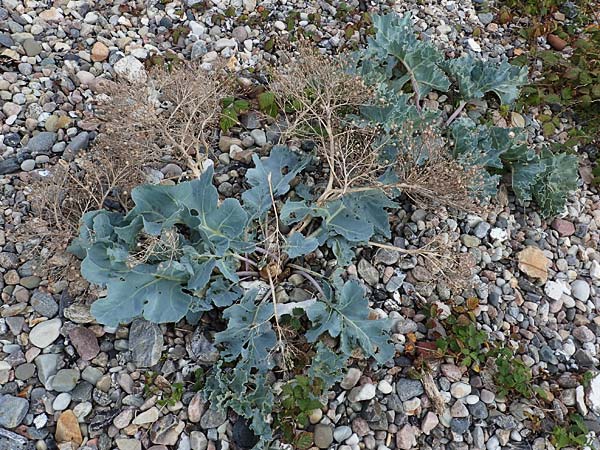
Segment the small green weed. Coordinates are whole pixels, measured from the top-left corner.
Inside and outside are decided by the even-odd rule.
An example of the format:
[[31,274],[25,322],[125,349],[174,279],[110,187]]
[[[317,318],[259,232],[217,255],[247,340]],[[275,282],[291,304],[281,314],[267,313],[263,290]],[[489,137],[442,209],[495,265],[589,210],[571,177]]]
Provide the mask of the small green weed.
[[234,97],[227,97],[221,100],[223,109],[221,110],[220,127],[223,132],[227,132],[234,126],[239,123],[239,115],[249,110],[250,105],[247,100],[237,99]]
[[531,398],[536,392],[532,385],[532,374],[531,370],[520,358],[516,358],[513,352],[509,348],[503,347],[492,352],[496,358],[496,364],[497,370],[494,377],[498,390],[498,394],[505,397],[510,393],[516,392],[527,398]]
[[184,387],[183,383],[174,383],[171,385],[170,392],[166,396],[156,402],[160,406],[173,406],[178,403],[181,399],[184,391]]
[[588,436],[589,430],[580,415],[572,413],[567,424],[563,426],[556,426],[552,432],[551,441],[555,448],[558,450],[568,447],[573,447],[578,449],[582,449],[589,444],[590,440]]
[[[312,436],[309,444],[307,437],[304,433],[296,435],[295,431],[299,428],[306,428],[309,423],[309,415],[316,409],[322,408],[323,404],[318,399],[322,392],[322,384],[319,379],[311,380],[310,376],[298,375],[284,385],[282,389],[280,408],[277,413],[275,420],[276,423],[281,430],[284,438],[287,442],[295,442],[298,444],[308,443],[308,447],[298,446],[298,448],[308,448],[312,443]],[[297,442],[300,438],[302,442]]]
[[451,316],[446,319],[445,323],[450,331],[447,337],[437,339],[436,344],[438,350],[445,354],[448,354],[454,357],[465,367],[469,367],[478,372],[485,362],[486,354],[485,350],[489,337],[485,331],[477,329],[475,324],[465,316],[459,316],[458,318]]

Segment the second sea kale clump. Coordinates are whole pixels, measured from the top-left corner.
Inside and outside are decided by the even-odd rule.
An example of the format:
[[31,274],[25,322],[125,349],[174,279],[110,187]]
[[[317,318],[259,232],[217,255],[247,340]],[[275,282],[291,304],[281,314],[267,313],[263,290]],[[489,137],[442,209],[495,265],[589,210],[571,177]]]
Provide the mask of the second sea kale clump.
[[[514,66],[505,61],[497,64],[467,55],[458,58],[447,60],[441,51],[429,43],[418,39],[413,32],[409,14],[403,18],[391,14],[373,17],[375,36],[369,39],[367,48],[358,54],[356,72],[371,84],[384,100],[384,105],[369,106],[362,109],[363,116],[369,121],[379,124],[387,131],[398,130],[411,124],[418,128],[433,122],[454,143],[453,156],[466,167],[475,165],[485,169],[487,173],[481,173],[485,188],[481,191],[485,197],[493,196],[503,173],[509,173],[513,190],[519,202],[535,201],[545,216],[554,216],[562,211],[567,195],[577,187],[577,158],[572,155],[551,153],[548,149],[537,152],[527,146],[527,132],[522,128],[511,129],[477,124],[468,118],[457,119],[461,111],[473,101],[482,99],[488,93],[496,94],[502,105],[511,105],[519,96],[519,88],[527,82],[527,68]],[[440,119],[441,111],[428,109],[422,105],[424,97],[432,91],[448,94],[454,101],[457,110],[444,122]]]

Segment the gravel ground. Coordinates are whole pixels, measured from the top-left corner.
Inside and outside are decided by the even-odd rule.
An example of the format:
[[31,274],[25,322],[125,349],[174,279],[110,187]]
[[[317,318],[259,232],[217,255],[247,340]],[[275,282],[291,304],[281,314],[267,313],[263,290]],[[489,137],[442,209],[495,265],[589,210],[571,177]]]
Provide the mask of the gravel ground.
[[[145,65],[154,55],[172,52],[200,62],[207,70],[221,57],[247,74],[283,59],[278,45],[289,37],[288,25],[306,30],[320,47],[331,52],[353,47],[365,37],[358,27],[348,40],[347,26],[360,21],[360,14],[346,13],[340,4],[327,2],[233,0],[170,2],[60,0],[52,2],[1,0],[0,15],[0,285],[0,449],[167,450],[247,448],[249,437],[244,424],[224,411],[210,410],[198,394],[188,390],[171,406],[159,406],[155,389],[145,389],[145,376],[152,370],[156,389],[189,380],[199,361],[210,359],[199,327],[156,326],[140,320],[114,330],[94,323],[87,304],[67,295],[77,281],[50,278],[50,268],[66,263],[57,255],[37,272],[16,232],[29,218],[30,183],[65,155],[85,149],[97,134],[92,107],[101,79],[120,77],[131,79],[145,76]],[[434,379],[447,408],[436,413],[420,381],[409,378],[412,361],[406,352],[411,341],[427,339],[426,315],[419,313],[423,296],[443,308],[452,295],[444,283],[434,283],[426,269],[391,252],[365,250],[349,272],[365,281],[380,312],[394,319],[394,337],[399,353],[392,365],[375,370],[363,361],[351,368],[330,398],[327,408],[310,416],[317,448],[358,449],[550,449],[546,424],[567,414],[567,407],[582,414],[591,431],[600,432],[600,376],[584,388],[580,374],[598,369],[600,345],[600,251],[600,194],[586,184],[570,199],[565,215],[546,224],[535,211],[516,205],[509,195],[494,213],[452,216],[443,210],[431,212],[406,206],[396,215],[395,243],[417,244],[435,230],[445,230],[460,252],[472,257],[476,265],[476,287],[451,298],[458,306],[471,297],[478,298],[477,321],[492,337],[517,349],[533,373],[535,382],[549,397],[543,406],[522,399],[501,397],[487,379],[448,360],[435,368]],[[427,4],[408,1],[392,8],[413,14],[417,28],[452,55],[470,52],[492,60],[526,51],[526,44],[511,27],[497,24],[494,15],[465,0],[435,0]],[[253,119],[239,137],[245,152],[239,153],[240,142],[221,136],[219,191],[228,196],[240,187],[228,164],[248,161],[252,153],[269,147],[274,136],[262,121]],[[535,110],[511,118],[532,125],[532,145],[543,144]],[[533,276],[523,260],[545,269]],[[488,106],[482,102],[470,115],[484,114]],[[566,122],[554,140],[565,139]],[[374,11],[390,9],[387,5],[371,5]],[[432,95],[427,101],[444,101]]]

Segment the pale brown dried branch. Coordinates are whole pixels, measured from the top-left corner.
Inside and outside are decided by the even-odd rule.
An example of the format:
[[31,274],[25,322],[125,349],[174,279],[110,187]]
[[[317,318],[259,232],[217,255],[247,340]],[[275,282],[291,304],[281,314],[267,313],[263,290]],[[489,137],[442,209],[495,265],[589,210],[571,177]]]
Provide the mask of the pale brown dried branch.
[[171,70],[157,68],[150,71],[146,81],[132,84],[123,81],[118,83],[109,83],[105,89],[106,98],[98,105],[97,114],[103,125],[102,129],[103,133],[98,137],[99,145],[119,147],[125,149],[133,155],[147,155],[142,159],[148,159],[148,155],[157,155],[161,157],[170,154],[175,159],[183,162],[196,177],[201,173],[201,163],[207,156],[210,149],[210,134],[218,122],[221,109],[221,100],[232,92],[233,86],[232,80],[219,69],[210,73],[193,64],[182,64]]

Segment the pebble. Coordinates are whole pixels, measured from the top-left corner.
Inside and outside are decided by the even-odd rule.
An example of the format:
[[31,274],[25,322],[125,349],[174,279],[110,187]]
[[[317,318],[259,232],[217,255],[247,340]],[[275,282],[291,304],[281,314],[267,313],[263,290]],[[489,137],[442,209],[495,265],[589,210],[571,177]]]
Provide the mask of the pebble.
[[353,388],[350,392],[348,396],[348,400],[352,402],[358,402],[363,401],[370,400],[374,398],[376,394],[376,386],[372,384],[368,383],[363,385]]
[[66,392],[62,392],[55,398],[52,404],[52,408],[56,411],[62,411],[68,408],[72,398],[70,394]]
[[77,447],[81,445],[83,438],[77,417],[75,415],[72,410],[67,410],[61,413],[56,424],[55,438],[57,444],[61,444],[71,442]]
[[314,431],[314,435],[313,439],[316,446],[321,449],[329,449],[332,443],[334,438],[332,429],[330,426],[322,424],[316,424]]
[[129,346],[132,356],[132,362],[139,368],[151,367],[157,364],[162,354],[162,348],[164,344],[163,335],[158,325],[149,322],[143,319],[135,319],[131,325],[129,335]]
[[455,398],[460,399],[470,394],[472,389],[470,385],[466,383],[460,382],[456,382],[451,385],[450,389],[451,395]]
[[46,153],[50,152],[53,146],[57,139],[57,134],[53,132],[44,131],[37,134],[32,137],[27,144],[28,150],[33,154],[42,153]]
[[55,391],[60,392],[71,392],[75,387],[80,378],[80,374],[78,370],[74,369],[62,369],[57,372],[52,381],[52,386]]
[[143,65],[138,59],[131,55],[128,55],[115,63],[113,67],[116,74],[121,77],[130,82],[130,83],[143,82],[147,79],[147,75]]
[[396,386],[396,391],[401,401],[409,400],[422,394],[423,394],[424,390],[421,381],[403,378],[402,378],[397,381]]
[[0,394],[0,426],[10,429],[14,429],[21,424],[27,414],[29,408],[29,404],[27,400],[23,398],[17,397],[7,394]]
[[590,296],[590,285],[586,281],[582,280],[575,280],[571,285],[571,293],[575,298],[584,302],[588,300]]
[[69,337],[81,359],[85,361],[91,360],[97,356],[100,351],[97,339],[94,333],[88,329],[83,327],[76,327],[69,332]]
[[47,347],[53,343],[59,336],[62,323],[60,319],[57,318],[42,322],[35,326],[30,332],[29,339],[32,344],[42,349]]
[[357,384],[359,380],[363,373],[357,368],[351,367],[346,374],[340,383],[341,389],[349,390],[353,388]]

